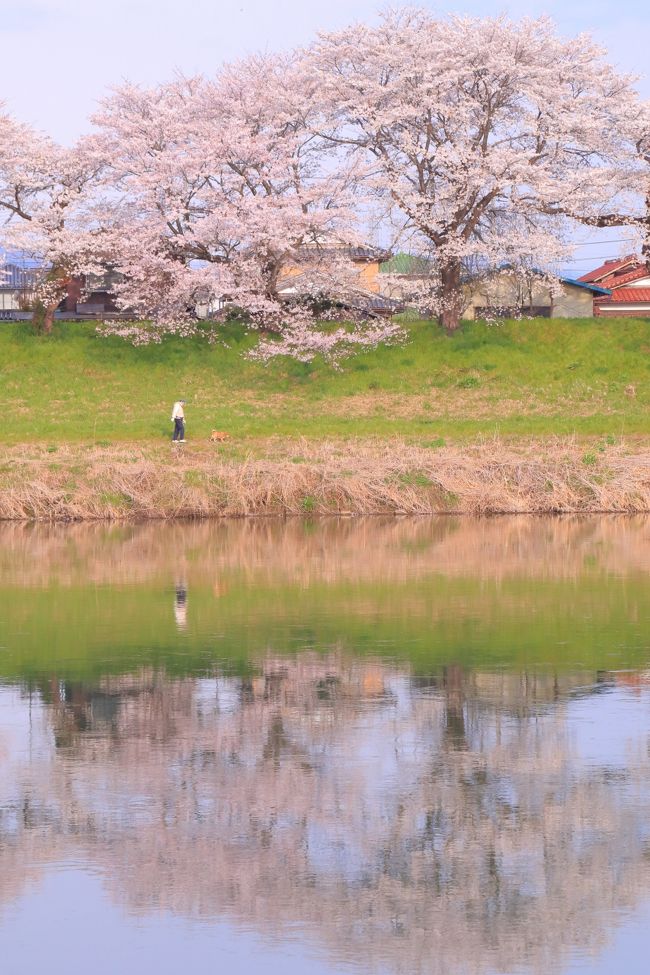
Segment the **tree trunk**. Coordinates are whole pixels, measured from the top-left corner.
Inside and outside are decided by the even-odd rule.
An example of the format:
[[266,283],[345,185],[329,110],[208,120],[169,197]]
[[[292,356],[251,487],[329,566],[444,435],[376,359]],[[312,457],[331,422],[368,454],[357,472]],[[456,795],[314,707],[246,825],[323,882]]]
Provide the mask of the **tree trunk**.
[[58,301],[54,302],[51,302],[44,307],[44,313],[42,327],[44,334],[51,334],[53,326],[54,315],[59,303]]
[[59,304],[59,298],[46,304],[41,301],[37,301],[34,307],[32,320],[35,331],[44,334],[51,334],[53,326],[54,316]]
[[65,297],[70,280],[70,276],[63,268],[54,266],[47,274],[41,296],[37,298],[34,308],[33,319],[33,327],[38,332],[49,335],[52,331],[55,313],[61,301]]
[[464,305],[464,298],[461,283],[461,261],[451,260],[442,267],[441,272],[440,308],[437,321],[445,328],[447,334],[451,334],[457,330],[460,325],[461,317]]

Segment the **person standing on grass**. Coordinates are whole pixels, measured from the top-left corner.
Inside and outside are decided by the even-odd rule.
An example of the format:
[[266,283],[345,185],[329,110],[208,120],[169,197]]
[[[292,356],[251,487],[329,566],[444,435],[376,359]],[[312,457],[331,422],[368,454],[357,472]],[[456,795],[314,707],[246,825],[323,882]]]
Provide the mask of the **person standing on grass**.
[[174,442],[185,443],[185,421],[184,412],[185,400],[182,399],[174,403],[171,419],[174,424],[174,430],[172,440]]

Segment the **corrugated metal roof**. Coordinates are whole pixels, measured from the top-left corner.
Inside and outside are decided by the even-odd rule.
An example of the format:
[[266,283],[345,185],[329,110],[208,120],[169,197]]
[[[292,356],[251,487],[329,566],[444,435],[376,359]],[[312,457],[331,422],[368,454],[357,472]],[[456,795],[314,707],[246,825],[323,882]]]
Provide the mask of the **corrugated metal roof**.
[[605,296],[611,294],[611,289],[592,284],[579,280],[564,277],[560,278],[561,283],[587,290],[595,294]]
[[428,274],[431,270],[432,262],[421,256],[401,252],[380,264],[380,273],[414,275],[423,275]]
[[43,276],[44,270],[38,267],[24,267],[11,262],[0,266],[0,291],[21,291],[33,289]]

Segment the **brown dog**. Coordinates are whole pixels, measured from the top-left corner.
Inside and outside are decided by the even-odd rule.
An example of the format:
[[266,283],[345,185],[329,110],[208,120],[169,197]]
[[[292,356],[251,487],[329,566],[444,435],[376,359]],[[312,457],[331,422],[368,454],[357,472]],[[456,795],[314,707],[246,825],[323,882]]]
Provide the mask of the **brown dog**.
[[229,434],[223,431],[213,430],[210,436],[210,442],[221,442],[225,441],[229,439]]

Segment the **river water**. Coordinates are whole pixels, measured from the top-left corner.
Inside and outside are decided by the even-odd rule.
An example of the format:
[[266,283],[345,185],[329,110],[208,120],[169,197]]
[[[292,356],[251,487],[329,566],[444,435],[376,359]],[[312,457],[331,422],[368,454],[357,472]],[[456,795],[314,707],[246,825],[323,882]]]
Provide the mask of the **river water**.
[[372,973],[602,975],[646,973],[650,944],[650,518],[546,518],[519,517],[475,521],[469,518],[226,522],[136,526],[0,527],[0,968],[9,975],[202,971],[265,975]]

